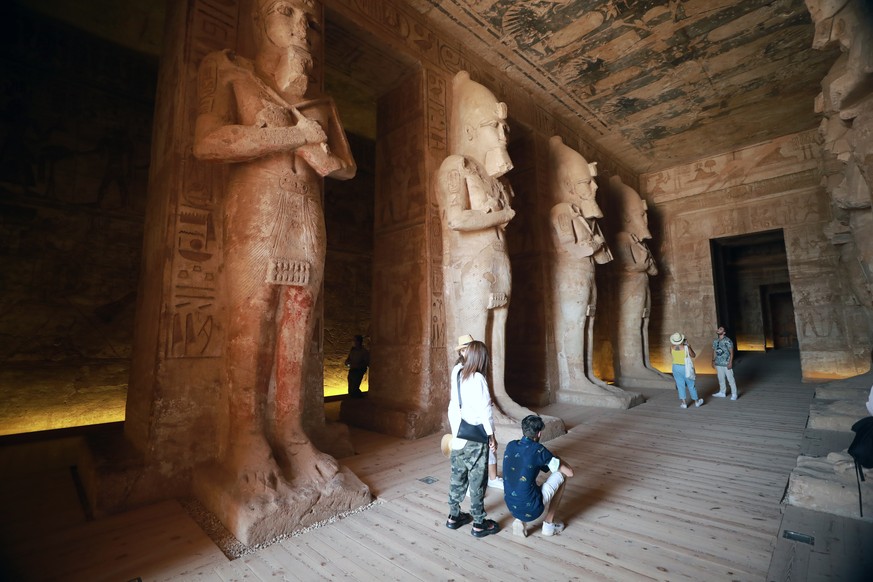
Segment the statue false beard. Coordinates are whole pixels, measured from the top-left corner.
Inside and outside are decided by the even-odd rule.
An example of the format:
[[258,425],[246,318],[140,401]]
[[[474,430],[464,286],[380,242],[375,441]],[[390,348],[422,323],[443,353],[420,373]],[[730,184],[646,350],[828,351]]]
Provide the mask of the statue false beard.
[[489,176],[495,177],[499,177],[505,174],[513,168],[513,164],[505,147],[496,147],[486,151],[484,163],[485,169]]
[[299,61],[293,54],[280,60],[277,68],[274,74],[274,79],[278,90],[285,96],[302,97],[306,94],[309,86],[309,77],[302,69]]
[[308,53],[291,49],[281,51],[267,50],[259,52],[256,58],[256,69],[261,77],[269,80],[275,90],[289,101],[294,101],[304,97],[309,89],[310,81],[307,70]]

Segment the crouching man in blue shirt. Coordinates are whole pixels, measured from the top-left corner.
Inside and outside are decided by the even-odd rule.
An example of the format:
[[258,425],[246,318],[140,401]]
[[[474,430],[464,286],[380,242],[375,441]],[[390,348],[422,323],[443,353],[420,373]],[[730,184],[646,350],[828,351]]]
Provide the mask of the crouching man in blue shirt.
[[[503,468],[504,482],[504,496],[507,507],[515,518],[513,525],[513,534],[525,537],[527,523],[535,520],[546,511],[541,533],[545,536],[558,535],[564,528],[564,523],[553,520],[563,492],[565,479],[574,476],[574,470],[555,456],[545,447],[539,443],[544,424],[540,416],[530,415],[522,420],[521,424],[523,435],[522,439],[509,442],[505,448]],[[541,471],[551,473],[541,486],[537,484],[537,477]]]

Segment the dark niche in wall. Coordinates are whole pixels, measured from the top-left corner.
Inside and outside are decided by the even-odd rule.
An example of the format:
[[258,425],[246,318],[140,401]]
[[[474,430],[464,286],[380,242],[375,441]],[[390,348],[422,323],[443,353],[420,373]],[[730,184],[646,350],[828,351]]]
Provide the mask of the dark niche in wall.
[[372,279],[375,185],[375,141],[352,134],[347,134],[358,169],[354,179],[347,181],[325,180],[324,201],[327,236],[327,250],[324,283],[324,373],[325,396],[347,393],[345,360],[356,334],[365,335],[365,346],[369,348],[370,323],[372,300]]
[[[0,345],[4,390],[18,390],[6,412],[20,418],[39,414],[41,403],[54,420],[28,418],[26,431],[119,419],[123,416],[143,231],[143,219],[148,179],[151,132],[158,59],[130,51],[14,5],[6,8],[5,71],[0,97]],[[107,393],[95,400],[79,393],[95,383]],[[77,401],[96,412],[96,416],[75,410]],[[0,418],[0,434],[10,432]]]

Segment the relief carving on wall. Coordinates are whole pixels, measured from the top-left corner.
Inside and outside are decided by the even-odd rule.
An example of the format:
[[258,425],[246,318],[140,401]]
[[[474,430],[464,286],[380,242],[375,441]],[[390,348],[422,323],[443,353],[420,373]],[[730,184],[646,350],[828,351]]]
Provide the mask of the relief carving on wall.
[[752,185],[787,173],[794,174],[815,170],[819,163],[813,145],[816,141],[815,130],[773,140],[724,155],[702,160],[655,173],[643,175],[641,179],[642,190],[651,197],[654,203],[659,204],[680,198],[688,198],[715,191],[722,191],[745,185]]

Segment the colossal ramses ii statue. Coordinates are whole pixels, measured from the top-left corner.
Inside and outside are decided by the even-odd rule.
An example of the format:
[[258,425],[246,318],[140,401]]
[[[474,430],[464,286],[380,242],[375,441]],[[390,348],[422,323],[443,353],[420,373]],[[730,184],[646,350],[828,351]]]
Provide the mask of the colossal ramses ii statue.
[[[506,148],[507,108],[487,88],[471,80],[467,72],[461,71],[453,79],[450,154],[442,163],[437,176],[437,185],[443,229],[443,265],[447,310],[447,340],[453,340],[460,335],[469,334],[488,345],[492,358],[492,387],[495,405],[502,414],[518,421],[532,412],[513,401],[506,393],[504,377],[505,359],[505,332],[511,289],[511,270],[505,242],[505,229],[516,213],[511,207],[512,187],[501,177],[513,167]],[[447,348],[452,366],[455,354],[453,342]]]
[[645,241],[652,239],[648,228],[647,205],[633,188],[624,184],[619,176],[612,176],[610,180],[610,194],[616,198],[617,206],[621,209],[622,229],[616,236],[615,251],[620,270],[616,270],[619,308],[616,339],[617,380],[622,386],[672,388],[673,378],[654,369],[650,362],[648,335],[651,306],[649,277],[659,274],[653,257]]
[[314,330],[327,246],[321,197],[322,176],[344,179],[354,177],[355,165],[331,100],[317,98],[311,77],[314,62],[310,47],[321,26],[321,5],[311,0],[261,0],[254,2],[254,35],[258,51],[254,62],[227,50],[207,55],[199,69],[200,112],[196,123],[194,153],[198,159],[233,164],[224,196],[224,280],[228,338],[222,387],[225,410],[219,426],[220,456],[217,462],[195,474],[195,492],[240,541],[255,544],[369,502],[369,490],[349,471],[340,469],[335,460],[314,447],[301,424],[305,391],[305,354]]
[[613,258],[596,221],[603,216],[595,199],[597,185],[594,179],[597,175],[596,163],[589,163],[578,153],[564,144],[560,136],[553,136],[549,143],[551,199],[560,201],[551,208],[550,216],[553,253],[551,285],[553,323],[559,385],[556,394],[556,401],[615,408],[628,408],[642,401],[640,396],[607,384],[595,375],[593,367],[594,320],[598,295],[595,280],[595,265],[607,263]]

